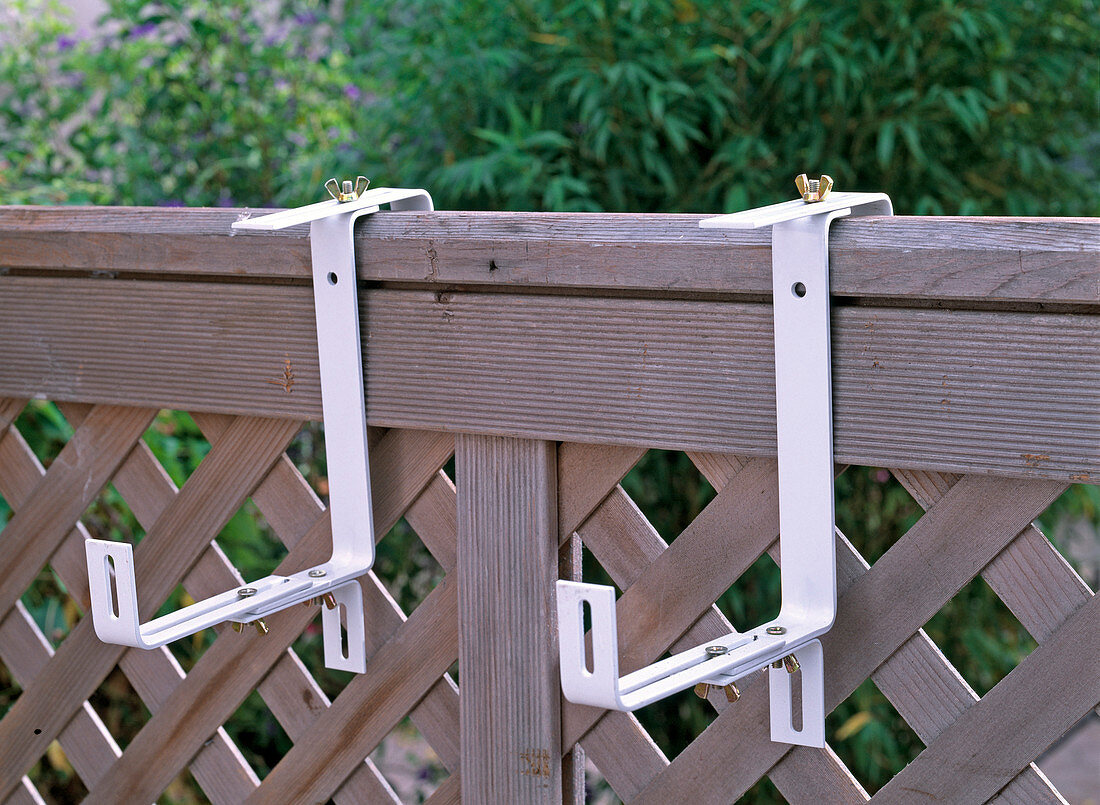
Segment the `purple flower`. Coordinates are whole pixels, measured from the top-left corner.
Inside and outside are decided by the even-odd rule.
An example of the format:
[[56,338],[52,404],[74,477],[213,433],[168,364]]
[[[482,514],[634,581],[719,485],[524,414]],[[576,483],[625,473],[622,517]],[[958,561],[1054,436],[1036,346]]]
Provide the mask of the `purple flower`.
[[132,29],[128,34],[128,38],[132,40],[141,38],[152,32],[157,28],[156,23],[144,23]]
[[343,91],[346,97],[352,101],[357,101],[361,99],[362,93],[360,89],[355,85],[350,83],[345,85]]
[[56,40],[56,44],[59,51],[63,52],[72,49],[79,42],[76,38],[66,35],[62,35]]
[[184,207],[185,203],[181,200],[177,199],[168,199],[158,202],[157,206],[164,207]]
[[294,17],[295,21],[301,25],[310,25],[318,23],[318,17],[314,12],[298,13]]

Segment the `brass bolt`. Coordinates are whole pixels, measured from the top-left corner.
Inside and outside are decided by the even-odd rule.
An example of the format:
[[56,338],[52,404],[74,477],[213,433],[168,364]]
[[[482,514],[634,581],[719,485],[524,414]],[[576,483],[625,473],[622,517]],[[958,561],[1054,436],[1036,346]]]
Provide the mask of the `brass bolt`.
[[785,667],[789,674],[793,674],[800,669],[800,665],[793,654],[783,658],[783,666]]
[[264,621],[261,619],[253,622],[252,624],[256,629],[258,633],[262,636],[268,634],[269,630]]
[[783,660],[777,660],[771,663],[771,667],[776,670],[782,669],[783,665]]
[[702,699],[707,699],[710,691],[710,685],[704,682],[700,682],[695,686],[694,691],[697,696]]
[[718,645],[706,646],[704,650],[709,659],[710,658],[718,657],[728,653],[728,649],[726,646]]
[[795,180],[795,184],[804,202],[809,203],[815,203],[824,200],[828,195],[833,187],[833,179],[827,175],[823,175],[818,179],[809,179],[806,174],[800,174]]
[[327,609],[332,610],[336,608],[337,604],[336,600],[333,594],[327,592],[322,598],[323,602]]
[[766,633],[769,635],[782,635],[786,633],[785,627],[779,626],[770,626],[766,628]]
[[729,683],[723,687],[728,702],[732,704],[739,700],[741,694],[734,683]]

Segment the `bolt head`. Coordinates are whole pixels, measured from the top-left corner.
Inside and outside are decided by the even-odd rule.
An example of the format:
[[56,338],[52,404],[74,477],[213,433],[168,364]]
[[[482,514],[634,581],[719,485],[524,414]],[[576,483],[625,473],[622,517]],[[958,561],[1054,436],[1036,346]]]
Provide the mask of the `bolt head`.
[[715,657],[724,655],[728,653],[728,648],[725,646],[719,645],[705,646],[705,653],[710,657]]
[[243,598],[251,597],[257,594],[257,589],[250,587],[243,587],[245,588],[240,588],[237,592],[238,597]]
[[326,576],[326,571],[320,568],[316,568],[309,571],[307,575],[312,578],[320,578]]
[[772,635],[782,635],[786,633],[785,627],[779,626],[770,626],[765,629],[767,634]]

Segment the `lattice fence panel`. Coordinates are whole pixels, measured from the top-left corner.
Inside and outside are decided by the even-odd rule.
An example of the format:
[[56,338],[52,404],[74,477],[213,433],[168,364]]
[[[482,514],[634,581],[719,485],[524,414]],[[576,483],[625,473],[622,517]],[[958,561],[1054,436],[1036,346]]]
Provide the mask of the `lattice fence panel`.
[[[869,676],[928,747],[916,760],[875,795],[874,800],[904,802],[924,791],[945,801],[1061,802],[1061,797],[1031,761],[1095,705],[1100,695],[1094,675],[1080,673],[1095,652],[1099,616],[1092,592],[1032,523],[1066,487],[1059,483],[894,470],[896,476],[927,513],[873,568],[838,531],[840,617],[825,642],[827,706],[832,709]],[[615,487],[578,533],[624,593],[618,605],[621,660],[624,674],[659,657],[727,634],[731,625],[712,603],[765,550],[779,562],[775,463],[707,453],[690,456],[719,492],[697,519],[668,547],[620,486]],[[740,684],[742,698],[732,705],[721,689],[712,689],[707,699],[720,715],[697,740],[670,763],[632,717],[566,705],[566,742],[579,738],[619,795],[629,802],[733,802],[766,773],[789,802],[860,802],[869,797],[831,749],[791,748],[769,742],[766,680],[752,677]],[[1039,642],[1040,647],[981,700],[920,627],[979,572]]]
[[[292,572],[322,559],[329,548],[328,522],[322,503],[283,451],[301,427],[296,421],[194,414],[212,449],[178,490],[141,438],[156,411],[63,404],[62,410],[76,431],[46,471],[12,423],[26,404],[21,400],[0,400],[0,491],[13,513],[0,538],[10,557],[0,574],[7,616],[0,624],[0,659],[23,688],[0,725],[0,776],[8,802],[42,801],[25,773],[56,741],[89,792],[87,801],[154,801],[182,769],[188,769],[212,802],[240,802],[255,794],[261,781],[222,726],[254,689],[299,748],[328,746],[314,738],[319,720],[332,709],[345,709],[357,686],[352,683],[333,705],[290,646],[316,616],[316,609],[296,609],[269,620],[268,636],[224,630],[186,675],[168,647],[153,651],[131,650],[98,642],[89,618],[81,618],[55,652],[18,598],[47,562],[81,611],[89,606],[83,542],[89,535],[79,518],[110,480],[146,532],[135,553],[143,617],[149,617],[179,583],[196,600],[244,582],[213,538],[248,497],[290,552],[279,572]],[[454,487],[440,469],[453,453],[453,437],[423,432],[373,432],[376,519],[382,534],[404,515],[445,569],[453,566],[455,553]],[[458,690],[446,672],[458,653],[444,649],[445,659],[436,674],[400,679],[402,705],[370,721],[374,743],[363,748],[332,789],[334,801],[350,803],[398,801],[391,787],[367,756],[377,743],[407,714],[448,770],[458,768]],[[153,715],[123,753],[87,700],[117,665]],[[405,615],[373,574],[364,580],[370,653],[379,652],[408,632]]]
[[[155,410],[66,404],[60,407],[75,432],[46,469],[13,424],[26,401],[0,399],[0,495],[13,513],[0,535],[5,557],[0,574],[0,661],[22,690],[0,724],[0,798],[13,804],[42,801],[26,774],[56,740],[88,792],[87,802],[154,802],[181,772],[188,769],[212,803],[299,801],[302,791],[341,803],[397,802],[395,791],[368,756],[407,716],[449,773],[428,801],[436,804],[460,800],[459,686],[448,672],[458,658],[456,487],[442,469],[454,452],[454,436],[424,431],[372,431],[372,471],[377,532],[384,535],[402,516],[442,568],[443,578],[411,613],[405,613],[373,572],[363,579],[369,673],[354,677],[331,701],[292,648],[318,612],[298,607],[268,619],[269,634],[220,632],[186,673],[170,650],[131,650],[98,642],[89,617],[80,618],[55,649],[20,600],[47,564],[81,612],[89,607],[82,517],[110,482],[145,531],[136,552],[143,617],[151,615],[180,585],[196,600],[245,581],[214,538],[248,498],[289,552],[277,572],[293,572],[325,559],[330,547],[329,521],[321,501],[284,451],[301,427],[296,421],[195,413],[211,450],[178,489],[142,439]],[[892,471],[926,513],[873,567],[838,531],[840,614],[825,643],[827,705],[831,710],[870,677],[927,748],[872,799],[909,802],[918,790],[946,801],[1060,802],[1060,796],[1031,761],[1100,701],[1097,676],[1079,671],[1094,666],[1100,618],[1093,593],[1032,523],[1066,487],[1061,482],[950,475],[900,469]],[[779,561],[776,463],[770,459],[693,452],[689,457],[718,492],[689,526],[668,545],[619,483],[645,450],[566,443],[558,448],[558,529],[563,552],[576,551],[575,533],[622,591],[618,612],[622,672],[732,630],[715,602],[762,555]],[[741,684],[741,699],[732,704],[719,688],[707,696],[716,714],[710,726],[676,758],[668,759],[635,716],[562,703],[562,751],[579,744],[624,802],[730,803],[766,775],[790,802],[864,802],[869,794],[832,749],[792,748],[769,741],[766,679],[756,674]],[[981,699],[923,630],[927,621],[979,573],[1040,645]],[[255,690],[294,745],[262,781],[223,727]],[[152,715],[123,750],[88,700],[117,666]]]

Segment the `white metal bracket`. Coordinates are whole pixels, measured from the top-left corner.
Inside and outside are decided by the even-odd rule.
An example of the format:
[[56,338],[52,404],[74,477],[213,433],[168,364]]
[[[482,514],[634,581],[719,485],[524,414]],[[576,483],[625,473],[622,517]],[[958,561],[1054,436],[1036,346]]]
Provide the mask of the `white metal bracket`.
[[[878,193],[834,193],[812,204],[797,200],[700,221],[701,228],[757,228],[771,225],[781,550],[781,611],[776,619],[743,633],[735,632],[619,677],[614,588],[559,580],[557,597],[562,688],[571,702],[624,711],[631,711],[701,683],[723,687],[757,670],[769,667],[772,741],[823,747],[825,716],[822,648],[818,638],[832,627],[837,609],[832,432],[828,260],[828,231],[833,219],[851,215],[893,215],[889,197]],[[800,666],[801,714],[794,712],[792,681]],[[591,613],[591,650],[586,649],[584,607]]]
[[263,617],[295,604],[322,599],[325,659],[327,667],[365,673],[365,627],[361,588],[355,579],[371,569],[376,554],[369,468],[362,359],[353,235],[355,221],[387,204],[393,209],[433,210],[430,194],[420,189],[376,188],[342,201],[336,199],[234,223],[233,229],[270,231],[310,222],[312,267],[328,477],[333,553],[329,561],[290,576],[272,575],[214,596],[143,624],[139,617],[132,545],[95,539],[86,541],[93,620],[97,635],[104,642],[153,649],[223,622],[262,624]]

